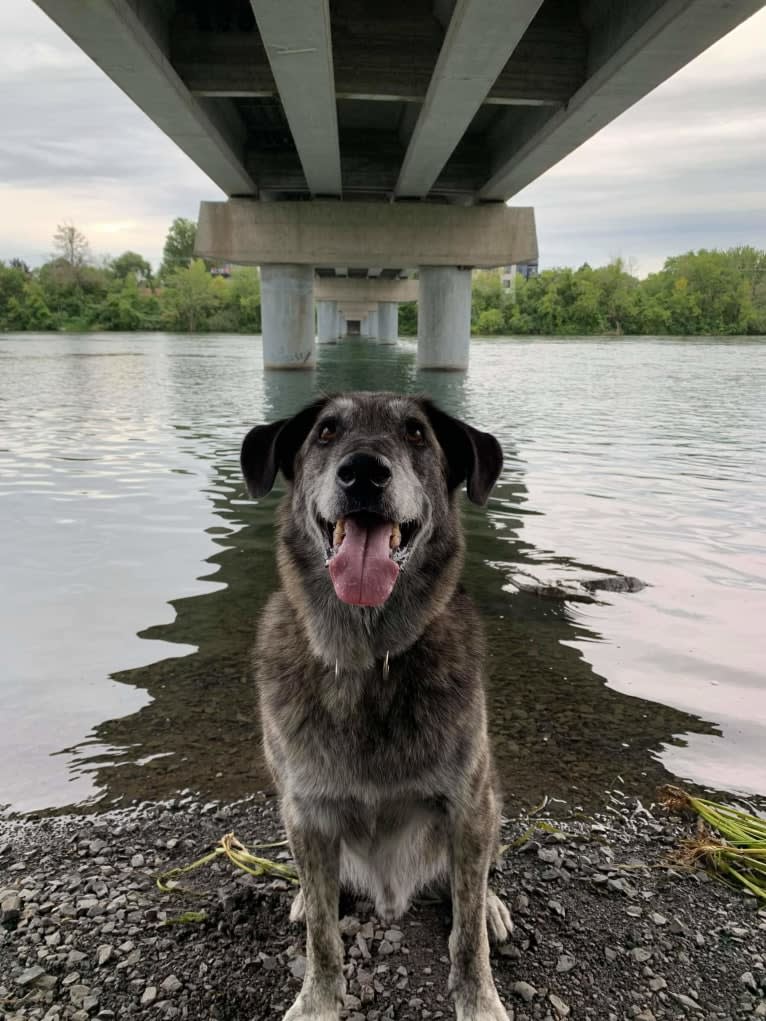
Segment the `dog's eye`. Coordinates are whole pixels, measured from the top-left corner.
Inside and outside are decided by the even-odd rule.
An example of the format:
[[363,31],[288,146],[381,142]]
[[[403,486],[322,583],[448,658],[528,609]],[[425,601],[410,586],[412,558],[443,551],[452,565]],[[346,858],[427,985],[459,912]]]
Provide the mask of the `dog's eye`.
[[414,419],[408,419],[405,424],[405,435],[408,442],[414,446],[422,446],[426,443],[422,427],[418,421]]
[[336,421],[331,419],[332,420],[327,420],[321,425],[318,438],[320,443],[326,444],[331,442],[336,438],[337,432],[337,425]]

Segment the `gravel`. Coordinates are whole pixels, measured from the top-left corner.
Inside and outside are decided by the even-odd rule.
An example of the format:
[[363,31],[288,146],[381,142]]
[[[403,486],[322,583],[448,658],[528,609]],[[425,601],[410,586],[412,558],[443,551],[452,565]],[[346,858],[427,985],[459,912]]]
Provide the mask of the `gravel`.
[[[197,859],[231,829],[248,844],[282,838],[276,804],[258,797],[233,804],[201,804],[188,794],[170,803],[140,805],[101,815],[0,821],[0,1018],[86,1021],[139,1018],[239,1021],[278,1021],[297,993],[306,968],[302,928],[287,921],[293,890],[285,881],[250,877],[221,861],[183,877],[184,892],[161,894],[154,881],[159,872]],[[685,832],[682,824],[613,791],[606,810],[594,818],[559,821],[560,831],[530,830],[530,819],[505,821],[502,838],[509,846],[494,871],[491,885],[513,907],[515,930],[508,944],[493,949],[493,971],[511,1021],[556,1021],[565,1017],[613,1021],[646,1021],[766,1019],[766,908],[700,873],[688,873],[664,864],[669,849]],[[447,994],[449,905],[429,899],[416,903],[403,919],[387,927],[373,915],[371,904],[344,896],[339,909],[347,987],[342,1016],[349,1021],[434,1021],[454,1016]],[[205,912],[201,923],[184,921],[185,912]]]

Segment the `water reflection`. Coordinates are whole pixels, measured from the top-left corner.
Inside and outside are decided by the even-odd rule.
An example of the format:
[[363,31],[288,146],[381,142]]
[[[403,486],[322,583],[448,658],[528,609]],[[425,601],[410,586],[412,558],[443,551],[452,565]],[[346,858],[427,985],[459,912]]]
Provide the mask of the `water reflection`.
[[[168,360],[165,394],[181,451],[208,461],[204,486],[216,523],[205,530],[218,551],[206,559],[210,569],[202,578],[215,586],[202,593],[172,600],[175,619],[140,631],[140,638],[197,648],[195,652],[111,674],[114,681],[145,693],[147,700],[136,712],[97,724],[88,740],[70,749],[73,774],[90,776],[102,803],[171,796],[188,787],[204,796],[229,798],[271,787],[259,749],[256,704],[248,663],[255,621],[276,580],[273,552],[273,516],[278,493],[256,503],[246,500],[238,468],[236,443],[249,424],[290,415],[318,393],[361,388],[430,393],[444,408],[459,416],[469,412],[466,379],[462,375],[416,372],[411,344],[392,349],[351,341],[323,351],[318,369],[311,373],[270,373],[263,378],[256,361],[238,368],[252,408],[239,432],[231,430],[231,410],[210,407],[210,393],[219,399],[225,391],[214,376],[231,372],[212,354],[193,362]],[[611,689],[583,657],[581,645],[602,638],[573,607],[507,591],[505,572],[492,565],[513,563],[537,570],[541,554],[523,538],[529,512],[525,463],[506,438],[507,471],[486,512],[467,505],[463,517],[470,542],[464,583],[481,607],[487,634],[490,719],[497,760],[510,806],[535,804],[547,793],[586,805],[598,802],[604,789],[622,781],[631,790],[650,798],[656,784],[671,778],[658,758],[664,745],[683,745],[682,734],[716,735],[716,727],[692,715]],[[227,427],[220,436],[215,427],[218,414]],[[240,393],[234,417],[245,407]]]

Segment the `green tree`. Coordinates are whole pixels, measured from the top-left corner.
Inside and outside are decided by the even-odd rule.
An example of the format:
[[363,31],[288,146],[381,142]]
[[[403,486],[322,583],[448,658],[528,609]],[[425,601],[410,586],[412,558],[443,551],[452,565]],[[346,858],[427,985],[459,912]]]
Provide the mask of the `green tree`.
[[480,311],[476,327],[476,332],[480,335],[497,335],[503,333],[504,323],[503,311],[499,308],[488,308]]
[[53,237],[54,250],[59,258],[64,260],[71,268],[75,274],[90,261],[89,244],[86,237],[70,221],[58,225]]
[[[19,301],[23,300],[24,290],[27,279],[27,275],[20,269],[11,265],[7,266],[0,260],[0,329],[15,329],[24,328],[17,325],[9,325],[9,318],[13,318],[14,324],[17,318],[17,309]],[[12,315],[9,309],[9,304],[12,300],[16,303]]]
[[160,271],[160,277],[164,279],[177,270],[189,267],[194,257],[194,248],[196,236],[196,224],[192,221],[181,217],[174,219],[167,233],[163,251],[163,259]]
[[178,269],[168,277],[160,299],[163,320],[173,328],[191,332],[207,329],[209,317],[221,306],[225,296],[225,284],[223,280],[211,277],[203,260],[193,260],[189,267]]
[[129,331],[156,328],[159,324],[159,305],[154,295],[144,296],[140,292],[137,279],[133,273],[129,273],[124,280],[116,280],[110,289],[105,300],[97,312],[97,323],[99,328],[108,330]]
[[256,333],[261,332],[261,304],[260,275],[257,269],[250,267],[237,267],[233,271],[227,285],[226,298],[227,302],[234,312],[237,332]]
[[398,314],[398,331],[400,336],[416,336],[418,331],[418,322],[417,303],[413,301],[409,301],[400,303]]
[[131,251],[127,251],[111,261],[110,268],[113,274],[120,280],[125,280],[131,273],[138,282],[148,286],[152,286],[152,272],[150,263],[139,254]]
[[636,289],[638,282],[633,276],[626,272],[623,260],[618,258],[611,261],[608,265],[593,272],[601,290],[601,307],[608,330],[618,335],[631,330],[635,308]]

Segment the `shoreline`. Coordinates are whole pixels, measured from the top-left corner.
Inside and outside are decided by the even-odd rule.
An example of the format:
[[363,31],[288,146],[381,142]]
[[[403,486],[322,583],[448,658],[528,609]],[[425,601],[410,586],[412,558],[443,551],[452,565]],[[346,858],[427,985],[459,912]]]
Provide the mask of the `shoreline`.
[[[305,966],[303,928],[287,921],[294,888],[283,880],[247,876],[223,858],[184,877],[183,886],[195,892],[164,894],[156,887],[157,874],[198,859],[232,829],[246,845],[283,839],[276,802],[256,797],[230,804],[198,802],[188,797],[91,816],[0,820],[0,1016],[11,1021],[143,1017],[262,1021],[279,1020],[297,993]],[[552,820],[550,828],[527,832],[539,817],[504,821],[501,837],[508,847],[489,882],[511,907],[516,928],[509,942],[492,951],[494,977],[511,1021],[566,1018],[649,1021],[685,1017],[704,1019],[766,1018],[766,907],[702,873],[657,866],[693,827],[658,810],[653,814],[637,800],[612,791],[603,810],[589,819]],[[411,1021],[454,1017],[447,994],[449,906],[444,902],[418,901],[402,919],[387,928],[372,915],[370,905],[344,895],[340,910],[348,985],[344,1017],[354,1021]],[[172,924],[187,912],[204,912],[205,921]],[[265,853],[285,861],[286,848]]]

